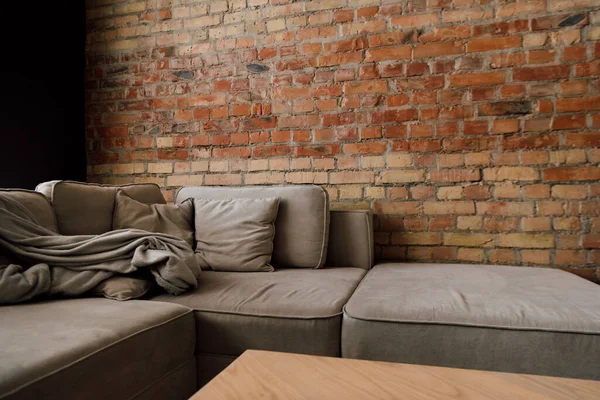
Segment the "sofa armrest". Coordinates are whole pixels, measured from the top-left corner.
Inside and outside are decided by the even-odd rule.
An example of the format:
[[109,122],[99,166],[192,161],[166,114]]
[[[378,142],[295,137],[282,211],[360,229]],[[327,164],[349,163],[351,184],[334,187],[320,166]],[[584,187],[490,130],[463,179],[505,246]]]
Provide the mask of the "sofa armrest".
[[351,267],[362,268],[368,270],[374,265],[374,244],[373,221],[373,214],[371,210],[330,211],[330,219],[327,266],[340,267]]

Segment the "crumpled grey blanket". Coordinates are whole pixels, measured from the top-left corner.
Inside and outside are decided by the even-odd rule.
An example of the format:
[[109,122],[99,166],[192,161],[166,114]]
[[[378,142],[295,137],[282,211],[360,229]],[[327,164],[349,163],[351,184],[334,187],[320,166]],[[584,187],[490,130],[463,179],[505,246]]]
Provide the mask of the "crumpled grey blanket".
[[39,225],[32,213],[15,200],[0,193],[0,248],[14,254],[31,266],[27,268],[14,264],[0,263],[0,304],[8,304],[26,301],[43,295],[74,296],[85,293],[102,281],[116,274],[129,274],[145,268],[150,270],[157,283],[169,293],[176,295],[197,286],[197,278],[201,270],[194,256],[194,252],[184,240],[169,235],[133,229],[118,230],[99,235],[62,236]]

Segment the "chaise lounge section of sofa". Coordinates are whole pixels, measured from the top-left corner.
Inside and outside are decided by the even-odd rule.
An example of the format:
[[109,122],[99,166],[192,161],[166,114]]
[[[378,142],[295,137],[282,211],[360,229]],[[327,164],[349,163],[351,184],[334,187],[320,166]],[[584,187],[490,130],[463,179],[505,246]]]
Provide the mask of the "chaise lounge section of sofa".
[[[187,187],[178,192],[177,203],[190,198],[280,198],[272,260],[276,272],[201,272],[196,289],[179,296],[163,294],[147,299],[122,302],[99,298],[54,299],[0,307],[0,399],[57,398],[186,399],[248,348],[331,356],[561,376],[600,380],[600,287],[574,275],[551,269],[493,266],[393,263],[374,264],[372,212],[368,211],[330,211],[326,191],[315,185],[258,187]],[[111,230],[116,186],[57,181],[41,184],[38,192],[17,190],[10,193],[35,214],[39,222],[60,234],[100,234]],[[119,186],[135,199],[147,203],[165,203],[159,188],[152,184]]]

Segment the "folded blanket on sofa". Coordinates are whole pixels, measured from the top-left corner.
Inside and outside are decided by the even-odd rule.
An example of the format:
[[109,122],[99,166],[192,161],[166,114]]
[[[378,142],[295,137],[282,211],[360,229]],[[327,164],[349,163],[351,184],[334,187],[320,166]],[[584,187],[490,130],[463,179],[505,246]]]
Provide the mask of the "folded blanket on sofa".
[[142,269],[150,270],[157,283],[168,292],[176,295],[197,286],[197,277],[200,271],[193,251],[185,241],[173,236],[134,229],[126,229],[113,231],[100,235],[87,235],[65,236],[59,235],[39,225],[34,217],[23,205],[0,193],[0,248],[6,249],[31,266],[27,268],[13,264],[0,265],[0,305],[21,302],[43,295],[74,296],[82,294],[93,288],[99,283],[115,274],[129,274]]

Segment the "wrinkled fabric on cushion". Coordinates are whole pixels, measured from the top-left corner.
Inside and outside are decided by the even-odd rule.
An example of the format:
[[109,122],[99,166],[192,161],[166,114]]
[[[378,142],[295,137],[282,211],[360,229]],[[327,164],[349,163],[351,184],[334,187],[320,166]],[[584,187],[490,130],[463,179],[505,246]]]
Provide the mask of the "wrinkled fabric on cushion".
[[165,204],[166,202],[158,185],[152,184],[104,185],[69,181],[50,181],[39,184],[35,190],[42,193],[50,200],[57,219],[58,232],[64,235],[80,235],[101,234],[112,230],[112,218],[116,192],[119,188],[135,200],[149,204]]
[[113,230],[124,229],[138,229],[151,232],[168,234],[185,240],[193,249],[194,245],[194,207],[191,200],[178,204],[147,204],[137,201],[126,194],[123,190],[118,189],[115,199],[115,206],[113,214]]
[[263,271],[270,272],[274,270],[270,263],[273,250],[273,240],[275,232],[274,222],[277,216],[279,202],[278,198],[246,199],[214,200],[194,199],[195,218],[195,237],[196,243],[195,252],[197,261],[202,268],[208,267],[216,271],[237,271],[254,272]]
[[12,198],[18,202],[31,212],[38,224],[47,229],[54,232],[58,232],[56,217],[52,206],[46,197],[40,193],[35,191],[20,189],[0,189],[0,192],[4,195]]
[[178,294],[197,285],[196,277],[201,272],[192,250],[182,239],[167,235],[136,230],[122,230],[109,232],[102,235],[61,236],[37,224],[34,217],[24,206],[0,192],[0,246],[31,266],[29,268],[14,264],[0,265],[0,305],[21,302],[43,295],[73,296],[85,293],[102,281],[117,273],[129,274],[141,269],[149,270],[158,284],[170,293]]
[[[133,300],[123,303],[97,298],[87,298],[50,301],[0,307],[0,343],[0,399],[7,400],[46,399],[51,400],[82,399],[129,399],[153,387],[156,383],[190,363],[194,353],[195,336],[194,319],[189,309],[172,304]],[[188,387],[187,397],[192,394]]]
[[111,299],[120,301],[124,301],[139,298],[145,295],[153,286],[152,280],[147,277],[130,276],[120,275],[115,275],[101,282],[90,291],[90,294],[101,296]]
[[317,270],[293,268],[288,269],[277,269],[272,274],[204,271],[199,277],[198,289],[176,297],[167,295],[156,296],[153,300],[177,303],[194,309],[197,322],[197,336],[196,353],[238,356],[248,348],[329,356],[340,356],[340,333],[342,308],[367,271],[356,268],[326,268]]
[[388,263],[374,266],[345,306],[342,334],[342,356],[345,357],[524,373],[540,374],[600,380],[600,358],[596,349],[600,348],[600,287],[584,279],[560,270],[538,268],[449,264],[435,264]]
[[314,185],[286,185],[280,186],[222,187],[210,187],[206,186],[192,187],[184,187],[177,194],[175,202],[179,203],[189,198],[197,198],[219,200],[239,198],[255,198],[276,197],[280,199],[279,207],[275,227],[274,247],[271,264],[276,268],[290,267],[307,268],[318,268],[325,265],[327,254],[329,219],[329,205],[327,192],[324,188]]

